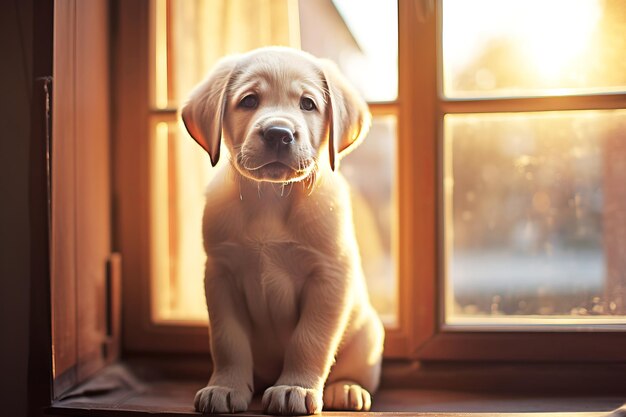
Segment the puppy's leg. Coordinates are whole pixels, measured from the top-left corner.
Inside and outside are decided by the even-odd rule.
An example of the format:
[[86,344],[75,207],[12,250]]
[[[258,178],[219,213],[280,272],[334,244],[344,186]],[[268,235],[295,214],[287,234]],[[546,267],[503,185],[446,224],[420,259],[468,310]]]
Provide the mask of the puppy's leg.
[[210,324],[210,333],[211,349],[214,369],[207,386],[197,392],[194,402],[196,411],[206,413],[228,413],[246,411],[252,396],[253,388],[253,363],[247,321],[240,307],[242,303],[236,299],[227,276],[217,275],[208,266],[205,277],[205,285]]
[[374,394],[379,384],[384,336],[384,328],[374,309],[367,305],[367,312],[362,320],[362,324],[346,344],[342,346],[328,377],[324,391],[324,410],[369,411],[371,404],[371,394]]
[[345,327],[349,310],[352,305],[347,289],[349,278],[334,271],[339,276],[332,276],[328,273],[323,277],[310,277],[302,293],[301,316],[286,349],[282,373],[274,386],[267,389],[263,397],[263,407],[268,414],[312,414],[321,413],[323,404],[322,397],[323,386]]

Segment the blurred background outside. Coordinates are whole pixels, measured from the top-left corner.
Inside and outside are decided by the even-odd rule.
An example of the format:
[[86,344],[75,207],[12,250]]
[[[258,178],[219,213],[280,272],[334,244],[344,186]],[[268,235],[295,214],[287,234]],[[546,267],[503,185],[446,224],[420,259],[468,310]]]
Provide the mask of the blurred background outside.
[[[446,280],[446,322],[463,324],[465,319],[474,317],[505,320],[511,316],[534,316],[575,319],[626,315],[626,110],[446,115],[444,121],[444,152]],[[624,92],[626,88],[626,3],[620,0],[536,0],[514,1],[480,0],[443,0],[443,95],[451,99],[477,99]]]

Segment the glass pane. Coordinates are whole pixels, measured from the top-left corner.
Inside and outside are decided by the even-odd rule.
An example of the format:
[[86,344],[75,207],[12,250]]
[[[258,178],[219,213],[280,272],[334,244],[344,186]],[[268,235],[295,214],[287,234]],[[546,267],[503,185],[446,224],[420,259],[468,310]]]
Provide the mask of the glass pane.
[[[298,9],[296,0],[167,0],[155,0],[158,11],[159,1],[163,2],[163,8],[167,3],[167,29],[168,43],[156,44],[158,57],[159,47],[167,52],[167,62],[156,63],[158,68],[167,66],[168,80],[168,107],[177,107],[183,102],[196,84],[203,79],[219,59],[226,55],[245,52],[262,46],[277,45],[299,47],[298,22]],[[156,33],[157,42],[160,34]]]
[[386,325],[393,325],[397,324],[398,300],[398,285],[394,253],[394,233],[396,214],[396,208],[394,195],[396,164],[396,118],[392,116],[374,117],[373,125],[367,138],[358,148],[341,161],[340,169],[350,184],[352,194],[353,216],[363,267],[369,290],[371,302]]
[[154,64],[154,104],[156,108],[177,107],[185,100],[191,90],[210,70],[220,57],[225,55],[244,52],[263,46],[280,45],[301,48],[317,56],[331,58],[368,101],[393,101],[397,95],[397,6],[395,1],[359,0],[358,4],[353,0],[211,0],[154,0],[155,43]]
[[212,169],[207,155],[186,133],[182,124],[159,122],[154,125],[151,154],[151,237],[152,317],[155,322],[171,321],[200,322],[207,322],[203,281],[206,258],[203,247],[201,230],[206,186],[216,171]]
[[[188,136],[181,124],[161,122],[153,126],[151,181],[151,245],[153,296],[153,321],[158,322],[170,321],[183,322],[207,322],[203,282],[205,257],[201,234],[202,214],[205,200],[204,191],[216,169],[211,168],[208,155]],[[395,325],[397,318],[397,280],[393,252],[393,234],[395,206],[393,195],[395,165],[396,120],[393,116],[375,118],[369,135],[361,145],[341,162],[341,171],[351,183],[354,220],[361,251],[364,270],[368,283],[372,302],[386,325]],[[228,155],[223,154],[219,164],[228,163]],[[363,175],[364,172],[376,172],[376,175]]]
[[398,55],[397,0],[315,0],[299,0],[301,48],[315,55],[333,60],[352,83],[368,101],[391,101],[396,99],[398,84]]
[[471,0],[443,0],[443,49],[444,67],[443,92],[446,97],[455,98],[508,96],[534,96],[625,91],[626,87],[626,3],[622,0]]
[[564,323],[563,318],[581,323],[586,319],[626,319],[626,178],[626,110],[466,115],[447,115],[444,122],[445,136],[444,184],[446,271],[446,323],[520,323],[515,318],[523,317],[522,323],[532,322],[532,318],[552,318],[551,323]]

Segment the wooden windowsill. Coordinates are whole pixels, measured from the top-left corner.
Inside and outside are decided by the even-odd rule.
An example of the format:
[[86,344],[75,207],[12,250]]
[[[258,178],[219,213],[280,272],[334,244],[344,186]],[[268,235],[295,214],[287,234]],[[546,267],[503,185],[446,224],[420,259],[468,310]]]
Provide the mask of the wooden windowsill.
[[[573,393],[548,396],[545,392],[523,395],[519,389],[514,392],[494,392],[424,388],[416,388],[413,384],[389,387],[385,380],[398,373],[397,369],[388,371],[388,375],[383,378],[383,388],[375,395],[372,412],[364,414],[325,412],[326,416],[353,415],[384,416],[389,415],[438,416],[461,416],[471,412],[473,417],[520,416],[532,413],[534,417],[546,416],[559,417],[600,417],[623,403],[626,399],[626,394],[605,395]],[[98,375],[54,403],[47,411],[46,415],[53,416],[71,415],[90,416],[134,416],[147,415],[172,416],[199,415],[193,411],[193,399],[196,391],[206,383],[205,377],[174,375],[146,365],[145,361],[110,366]],[[253,416],[262,415],[259,397],[255,397],[248,412],[240,415]],[[461,379],[469,375],[466,370],[459,373]],[[583,389],[587,381],[580,379],[579,384]],[[534,385],[532,380],[526,384]]]

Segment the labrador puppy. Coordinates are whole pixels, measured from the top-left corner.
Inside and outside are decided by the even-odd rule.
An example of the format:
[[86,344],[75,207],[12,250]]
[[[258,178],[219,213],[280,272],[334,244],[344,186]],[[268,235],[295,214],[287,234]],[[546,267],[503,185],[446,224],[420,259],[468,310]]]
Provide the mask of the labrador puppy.
[[254,392],[264,392],[262,402],[265,412],[272,414],[316,414],[324,409],[345,410],[368,410],[379,381],[384,333],[383,327],[369,301],[353,226],[348,184],[337,170],[339,160],[359,143],[367,133],[371,118],[366,104],[348,84],[332,63],[289,48],[270,47],[222,59],[192,94],[182,109],[182,118],[190,135],[208,152],[212,165],[217,164],[223,145],[229,150],[230,164],[225,164],[208,187],[203,222],[203,232],[206,255],[205,287],[210,325],[210,340],[214,369],[207,386],[195,395],[195,409],[207,414],[246,411]]

